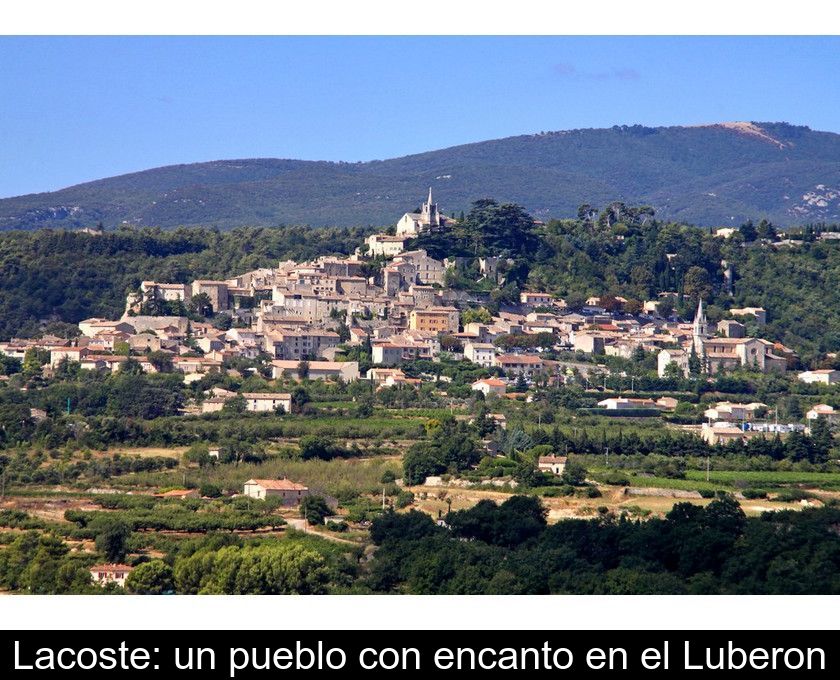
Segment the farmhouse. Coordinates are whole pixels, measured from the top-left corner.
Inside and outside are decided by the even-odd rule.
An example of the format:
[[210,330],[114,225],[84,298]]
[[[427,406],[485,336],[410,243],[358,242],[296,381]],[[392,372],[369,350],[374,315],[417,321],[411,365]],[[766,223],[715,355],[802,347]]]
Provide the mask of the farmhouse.
[[106,585],[110,583],[114,583],[121,587],[125,587],[125,582],[128,575],[133,569],[131,566],[117,563],[111,563],[107,564],[100,564],[91,566],[89,571],[94,582],[99,585]]
[[555,456],[540,456],[538,460],[538,468],[540,471],[549,472],[555,475],[561,475],[565,468],[567,460],[566,456]]
[[282,406],[285,413],[291,413],[291,393],[243,393],[242,396],[245,400],[246,404],[246,410],[254,412],[268,412],[275,411],[278,406]]
[[472,383],[471,388],[472,390],[482,392],[486,398],[491,394],[502,396],[506,393],[506,383],[498,378],[489,378],[487,379],[482,379]]
[[295,505],[299,504],[301,500],[309,494],[309,488],[286,479],[275,480],[257,479],[250,479],[245,482],[243,492],[246,496],[257,499],[265,499],[269,497],[273,497],[280,498],[284,505]]
[[[306,377],[312,380],[321,380],[330,379],[351,382],[359,379],[359,366],[358,362],[309,361],[304,363],[308,370]],[[272,368],[272,378],[276,379],[286,376],[291,376],[301,380],[300,369],[303,362],[291,360],[275,360],[271,362]]]

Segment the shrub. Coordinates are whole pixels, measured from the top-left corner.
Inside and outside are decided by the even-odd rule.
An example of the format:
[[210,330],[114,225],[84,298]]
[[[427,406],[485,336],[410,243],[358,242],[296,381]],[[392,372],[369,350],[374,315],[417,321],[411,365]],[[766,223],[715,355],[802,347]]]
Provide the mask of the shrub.
[[541,495],[548,498],[557,497],[564,497],[574,495],[575,488],[569,485],[565,485],[547,489],[541,491]]
[[392,470],[386,470],[382,475],[381,480],[380,478],[381,483],[386,484],[394,483],[396,480],[396,473]]
[[815,497],[811,493],[798,489],[786,489],[779,492],[773,500],[780,502],[796,502]]
[[408,490],[403,490],[398,494],[395,502],[395,506],[400,509],[410,506],[414,502],[415,498],[414,493]]
[[222,495],[222,491],[221,487],[216,484],[208,482],[204,482],[200,487],[200,494],[202,497],[213,498],[217,498]]
[[619,472],[611,472],[602,476],[601,479],[605,484],[616,486],[628,486],[631,484],[631,480],[625,475]]
[[745,499],[762,499],[767,498],[767,493],[765,490],[752,488],[747,488],[742,491],[742,495],[743,495]]

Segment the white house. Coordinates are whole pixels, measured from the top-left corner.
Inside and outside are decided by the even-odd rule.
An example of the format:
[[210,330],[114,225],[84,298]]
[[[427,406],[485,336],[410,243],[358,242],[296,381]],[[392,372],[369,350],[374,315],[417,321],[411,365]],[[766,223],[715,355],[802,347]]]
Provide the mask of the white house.
[[563,456],[540,456],[538,460],[538,468],[540,471],[549,472],[558,476],[562,474],[566,466],[567,458]]
[[498,378],[489,378],[476,381],[471,386],[472,390],[479,391],[483,393],[486,397],[492,394],[499,396],[503,396],[506,391],[506,383]]
[[110,583],[114,583],[121,587],[124,587],[128,575],[134,568],[124,564],[112,563],[107,564],[100,564],[91,566],[89,570],[94,583],[100,585],[106,585]]
[[805,371],[797,375],[799,381],[811,384],[815,383],[820,384],[831,385],[840,383],[840,370],[826,369],[819,369],[817,370]]
[[495,346],[489,343],[471,342],[464,343],[464,357],[473,363],[486,368],[493,366],[495,357]]
[[291,394],[287,393],[243,393],[242,395],[246,403],[246,410],[254,412],[270,412],[275,410],[278,406],[282,406],[285,413],[291,413]]
[[806,418],[811,421],[817,420],[819,418],[825,418],[831,425],[840,423],[840,412],[835,410],[832,406],[824,404],[817,404],[810,409],[806,414]]
[[259,479],[250,479],[245,482],[243,491],[244,495],[257,499],[265,499],[269,497],[279,497],[285,505],[295,505],[299,504],[301,500],[309,494],[309,489],[305,486],[291,481],[287,479],[273,480]]
[[[322,380],[326,379],[341,380],[345,382],[352,382],[359,379],[359,364],[355,361],[342,362],[324,361],[308,361],[308,379],[315,380]],[[293,360],[275,360],[271,362],[272,368],[272,378],[276,379],[285,376],[293,376],[300,380],[299,371],[301,362]]]

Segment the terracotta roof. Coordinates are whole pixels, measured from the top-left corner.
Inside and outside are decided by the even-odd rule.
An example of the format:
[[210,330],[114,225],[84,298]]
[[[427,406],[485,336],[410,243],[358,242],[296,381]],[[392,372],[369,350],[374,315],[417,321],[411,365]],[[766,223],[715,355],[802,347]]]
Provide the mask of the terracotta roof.
[[286,479],[277,480],[255,479],[251,479],[245,482],[246,485],[251,484],[259,485],[266,489],[279,490],[298,490],[305,491],[309,488]]
[[191,494],[195,493],[195,489],[174,489],[169,491],[159,494],[159,496],[167,498],[177,498],[184,497]]
[[519,364],[517,363],[526,364],[541,364],[543,360],[539,357],[530,355],[504,355],[497,357],[497,362],[503,364],[508,363]]
[[89,568],[90,572],[97,571],[132,571],[133,567],[124,564],[116,563],[112,563],[108,564],[104,564],[94,565]]
[[471,385],[485,384],[489,386],[499,387],[507,385],[505,382],[499,379],[495,378],[490,378],[488,379],[482,379],[475,382]]

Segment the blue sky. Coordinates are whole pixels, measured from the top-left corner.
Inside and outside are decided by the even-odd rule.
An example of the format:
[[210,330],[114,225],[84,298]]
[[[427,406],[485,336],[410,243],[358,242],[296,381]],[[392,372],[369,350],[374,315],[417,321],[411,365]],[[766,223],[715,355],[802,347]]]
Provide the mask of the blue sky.
[[301,38],[278,37],[110,38],[0,37],[0,197],[52,190],[85,181],[162,165],[228,158],[273,157],[356,161],[385,158],[492,138],[543,131],[620,124],[673,125],[742,120],[780,120],[840,133],[840,38],[661,37],[387,37]]

